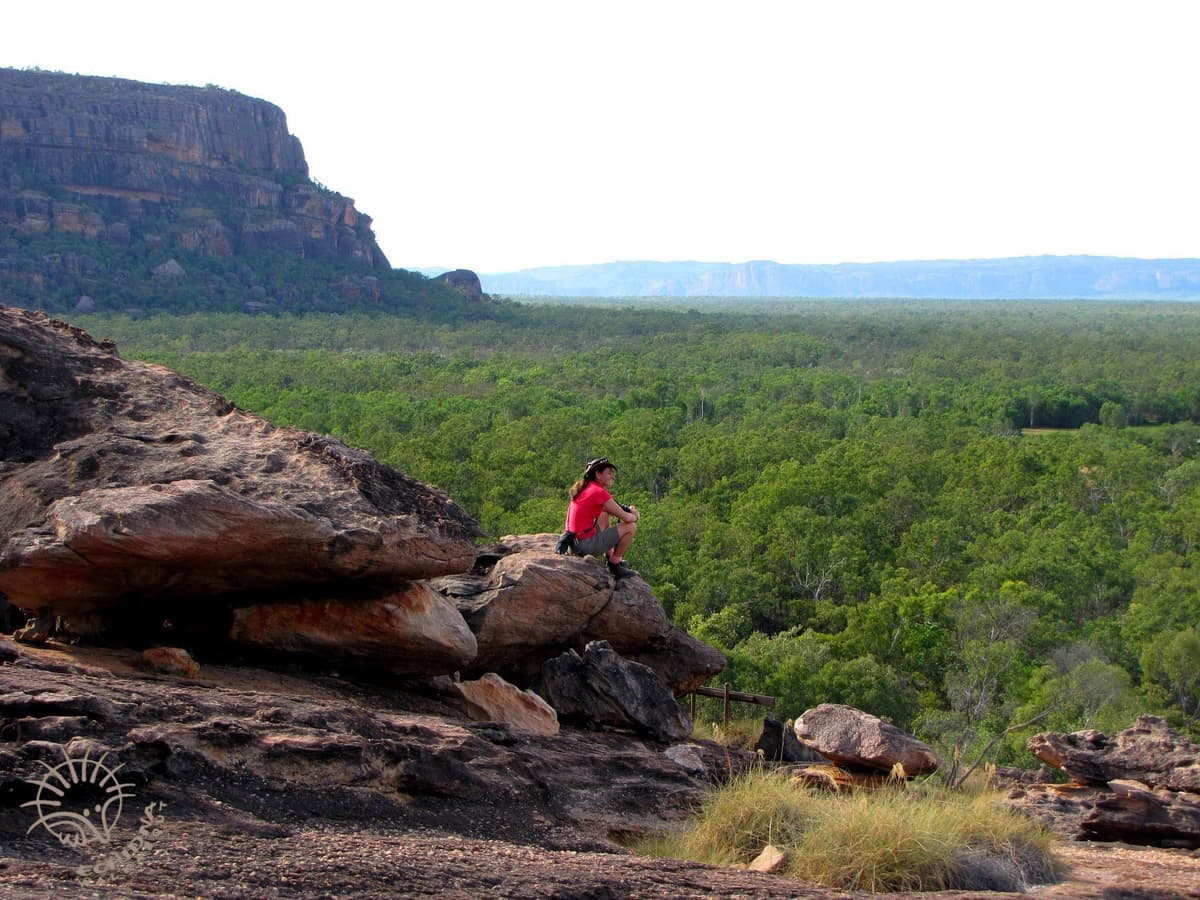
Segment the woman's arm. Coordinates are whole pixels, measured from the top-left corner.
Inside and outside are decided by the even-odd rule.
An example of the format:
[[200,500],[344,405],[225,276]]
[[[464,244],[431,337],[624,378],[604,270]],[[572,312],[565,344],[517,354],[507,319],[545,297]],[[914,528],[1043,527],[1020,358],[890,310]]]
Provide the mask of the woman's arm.
[[630,523],[637,522],[640,517],[636,507],[630,507],[628,512],[611,497],[603,506],[603,510],[623,522]]

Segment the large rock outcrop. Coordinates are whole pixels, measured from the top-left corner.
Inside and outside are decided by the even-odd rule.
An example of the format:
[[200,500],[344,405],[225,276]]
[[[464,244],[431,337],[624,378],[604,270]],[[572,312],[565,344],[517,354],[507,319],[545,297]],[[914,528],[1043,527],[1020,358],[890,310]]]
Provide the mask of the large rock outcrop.
[[557,534],[509,535],[481,553],[471,573],[432,579],[433,587],[455,602],[478,640],[478,654],[472,672],[496,671],[521,684],[530,683],[547,659],[567,650],[581,651],[593,640],[606,641],[619,655],[650,668],[678,694],[690,692],[726,667],[722,653],[671,625],[658,599],[640,577],[614,579],[597,560],[553,553]]
[[241,595],[331,583],[417,580],[470,569],[478,525],[448,497],[333,439],[274,426],[240,410],[216,394],[160,367],[122,360],[111,345],[99,344],[81,331],[40,314],[0,307],[0,591],[17,607],[68,616],[100,612],[130,601],[164,605],[220,595]]
[[465,269],[456,269],[437,276],[435,280],[448,284],[468,299],[474,301],[489,299],[488,295],[483,292],[479,277],[475,272]]
[[0,223],[26,233],[57,231],[129,243],[131,237],[152,238],[206,256],[229,256],[252,250],[274,250],[305,257],[330,257],[386,270],[389,264],[375,241],[369,218],[355,209],[354,201],[312,183],[299,139],[289,133],[284,112],[273,104],[221,88],[175,86],[38,71],[0,70]]
[[1200,848],[1200,746],[1185,739],[1157,716],[1140,716],[1130,727],[1112,736],[1093,729],[1069,734],[1039,733],[1028,740],[1027,746],[1038,759],[1065,772],[1072,779],[1066,784],[1040,783],[1016,786],[1010,792],[1008,802],[1037,816],[1062,833],[1073,838],[1189,848]]

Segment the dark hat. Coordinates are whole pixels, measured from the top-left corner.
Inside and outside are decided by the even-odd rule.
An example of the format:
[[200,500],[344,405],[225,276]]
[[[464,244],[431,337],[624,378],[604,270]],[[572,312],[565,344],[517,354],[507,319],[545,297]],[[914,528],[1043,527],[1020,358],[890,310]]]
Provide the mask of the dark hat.
[[596,472],[602,469],[611,467],[615,470],[616,466],[611,463],[607,457],[599,457],[588,462],[583,473],[583,477],[585,480],[589,478]]

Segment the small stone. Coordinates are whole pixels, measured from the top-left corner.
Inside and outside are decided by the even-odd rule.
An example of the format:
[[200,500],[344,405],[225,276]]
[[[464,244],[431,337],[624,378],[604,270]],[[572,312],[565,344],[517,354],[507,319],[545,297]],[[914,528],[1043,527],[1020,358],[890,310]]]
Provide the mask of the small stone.
[[142,655],[142,661],[151,669],[168,674],[189,678],[194,678],[199,674],[200,666],[186,651],[180,648],[159,646],[146,649]]
[[703,776],[706,772],[706,768],[699,754],[697,745],[692,744],[678,744],[668,748],[663,752],[666,757],[692,775]]
[[749,870],[767,873],[773,873],[780,869],[786,858],[784,852],[774,845],[768,844],[755,859],[749,865]]

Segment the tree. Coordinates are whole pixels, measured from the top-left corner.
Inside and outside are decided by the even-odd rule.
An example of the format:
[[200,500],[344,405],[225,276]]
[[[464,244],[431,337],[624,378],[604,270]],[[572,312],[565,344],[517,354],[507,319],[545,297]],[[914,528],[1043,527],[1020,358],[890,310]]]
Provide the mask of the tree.
[[1171,700],[1178,706],[1185,716],[1194,719],[1200,714],[1200,628],[1192,627],[1174,633],[1161,635],[1159,640],[1149,645],[1142,653],[1141,662],[1147,680],[1165,689]]

